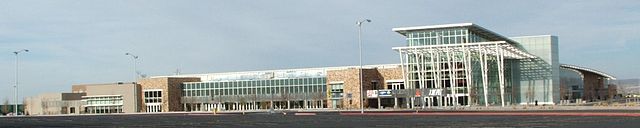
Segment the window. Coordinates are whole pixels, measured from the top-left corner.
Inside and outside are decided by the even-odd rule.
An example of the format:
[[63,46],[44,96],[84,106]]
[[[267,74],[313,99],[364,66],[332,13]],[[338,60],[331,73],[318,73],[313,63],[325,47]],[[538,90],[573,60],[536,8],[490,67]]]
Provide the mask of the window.
[[145,98],[145,103],[161,103],[162,101],[162,91],[160,90],[153,89],[155,90],[144,90],[145,95],[144,100]]
[[378,90],[379,88],[379,84],[378,83],[380,82],[376,81],[373,81],[371,82],[372,90]]

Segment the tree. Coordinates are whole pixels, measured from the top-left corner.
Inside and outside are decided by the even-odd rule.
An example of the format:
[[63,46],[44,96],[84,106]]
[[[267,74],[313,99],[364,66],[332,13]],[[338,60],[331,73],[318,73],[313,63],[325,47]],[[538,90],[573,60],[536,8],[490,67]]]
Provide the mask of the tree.
[[283,88],[280,92],[280,97],[281,101],[285,101],[287,106],[287,107],[284,108],[288,109],[290,108],[289,104],[290,105],[289,101],[291,98],[291,94],[287,91],[284,89]]
[[9,112],[9,101],[6,99],[5,98],[3,103],[2,110],[2,114],[10,113]]
[[30,100],[29,98],[25,98],[21,101],[23,101],[23,114],[25,115],[29,115],[29,112],[27,108],[30,107]]
[[472,103],[468,103],[472,105],[477,105],[478,101],[476,100],[478,100],[477,95],[477,88],[476,90],[475,86],[468,86],[469,90],[469,98],[471,99]]
[[319,105],[321,104],[316,103],[322,101],[326,98],[325,97],[323,94],[325,93],[321,92],[317,92],[312,94],[312,99],[315,101],[311,104],[315,106],[319,106],[320,108],[324,107]]

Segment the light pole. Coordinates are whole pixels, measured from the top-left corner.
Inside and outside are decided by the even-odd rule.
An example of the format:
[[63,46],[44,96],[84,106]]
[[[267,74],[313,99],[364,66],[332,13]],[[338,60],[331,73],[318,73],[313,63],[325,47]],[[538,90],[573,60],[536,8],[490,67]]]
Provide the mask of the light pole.
[[130,56],[133,58],[134,64],[134,68],[133,66],[134,70],[134,77],[133,81],[136,82],[138,78],[138,72],[136,68],[137,68],[137,61],[139,57],[130,53],[126,53],[124,54]]
[[[139,61],[137,61],[139,57],[130,53],[125,53],[125,55],[131,56],[133,58],[134,64],[134,78],[132,84],[136,85],[135,86],[135,91],[138,92],[137,87],[138,75],[139,77],[138,72],[136,68],[137,68],[137,62]],[[137,106],[135,109],[136,112],[139,112],[139,108]],[[138,100],[135,100],[135,104],[138,104]],[[137,99],[138,97],[136,94],[135,98]]]
[[362,28],[362,24],[365,22],[371,22],[371,20],[369,19],[366,19],[358,21],[356,23],[358,27],[358,33],[359,51],[359,63],[360,69],[359,67],[360,91],[360,96],[361,114],[365,113],[364,112],[364,108],[363,104],[364,100],[363,89],[363,72],[362,67],[363,69],[362,62],[362,43],[361,38]]
[[14,93],[14,115],[18,115],[18,54],[22,52],[29,52],[29,50],[25,49],[23,49],[18,51],[12,52],[14,53],[16,57],[15,62],[15,78]]

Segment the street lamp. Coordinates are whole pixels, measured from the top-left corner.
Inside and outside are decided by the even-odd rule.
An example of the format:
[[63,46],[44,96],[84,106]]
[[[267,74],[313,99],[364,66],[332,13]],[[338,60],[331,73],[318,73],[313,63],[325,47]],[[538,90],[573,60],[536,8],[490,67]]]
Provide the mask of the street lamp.
[[25,49],[23,49],[18,51],[12,52],[14,53],[16,57],[15,62],[15,78],[14,93],[14,114],[17,115],[18,115],[18,54],[22,52],[29,52],[29,50]]
[[134,64],[134,68],[133,66],[134,70],[134,77],[133,81],[136,82],[138,78],[138,72],[136,68],[137,68],[137,61],[139,57],[130,53],[126,53],[124,54],[130,56],[133,58]]
[[363,72],[362,67],[363,69],[362,62],[362,43],[361,38],[362,28],[362,24],[365,22],[371,22],[371,20],[369,19],[366,19],[358,21],[356,23],[358,27],[358,33],[359,51],[359,66],[360,66],[359,70],[360,88],[360,96],[361,114],[365,113],[364,112],[364,108],[363,104],[364,100],[363,89]]

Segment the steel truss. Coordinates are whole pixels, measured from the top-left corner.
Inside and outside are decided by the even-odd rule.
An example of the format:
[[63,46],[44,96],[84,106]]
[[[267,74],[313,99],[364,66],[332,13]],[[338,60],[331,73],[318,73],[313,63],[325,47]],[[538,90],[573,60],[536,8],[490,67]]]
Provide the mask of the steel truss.
[[[528,59],[537,57],[519,49],[505,41],[493,41],[491,42],[484,42],[456,44],[433,45],[402,47],[394,47],[400,54],[403,78],[408,88],[429,88],[446,90],[447,88],[450,94],[440,95],[437,102],[439,106],[458,106],[458,96],[468,96],[466,101],[469,106],[471,102],[470,93],[472,92],[470,85],[473,85],[472,75],[473,71],[472,65],[475,60],[480,64],[480,69],[484,101],[485,106],[489,106],[488,97],[488,88],[489,84],[488,75],[489,70],[488,65],[497,64],[498,79],[500,94],[500,98],[501,106],[505,107],[505,72],[504,59]],[[426,100],[423,94],[421,98],[423,108],[424,108]],[[445,87],[443,80],[448,80],[450,86]],[[408,77],[413,73],[417,74],[417,79]],[[413,84],[410,80],[416,79],[418,85]],[[465,82],[466,87],[462,86],[458,80]],[[466,89],[467,93],[460,93],[460,89]],[[495,63],[489,63],[489,59],[495,59]],[[458,73],[463,73],[465,76],[459,76]],[[426,86],[429,81],[431,86]]]

